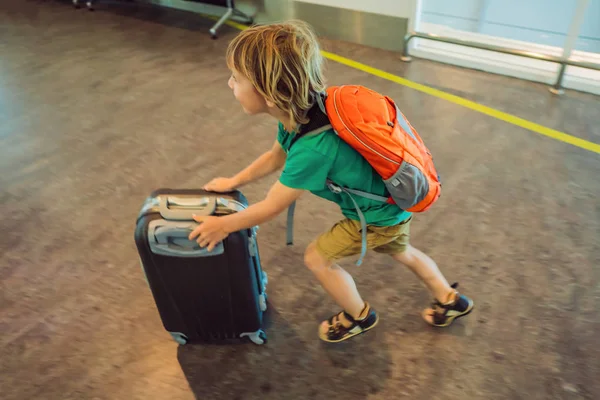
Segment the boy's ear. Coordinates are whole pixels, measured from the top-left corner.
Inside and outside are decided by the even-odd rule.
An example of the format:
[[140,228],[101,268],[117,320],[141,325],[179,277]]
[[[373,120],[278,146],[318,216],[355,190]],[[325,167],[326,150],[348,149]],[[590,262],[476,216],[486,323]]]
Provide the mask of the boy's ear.
[[275,108],[275,104],[272,101],[265,99],[265,101],[268,107],[271,108]]

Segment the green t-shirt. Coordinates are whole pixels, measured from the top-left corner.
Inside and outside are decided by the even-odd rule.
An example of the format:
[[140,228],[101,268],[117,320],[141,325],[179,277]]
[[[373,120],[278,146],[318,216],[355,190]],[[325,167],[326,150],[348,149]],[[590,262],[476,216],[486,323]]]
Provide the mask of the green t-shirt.
[[[327,178],[340,186],[359,190],[383,196],[389,195],[381,177],[359,153],[337,136],[333,130],[328,130],[318,134],[304,136],[291,145],[294,134],[286,131],[280,122],[277,140],[287,154],[287,158],[284,169],[279,179],[282,184],[291,188],[308,190],[317,196],[334,202],[339,205],[344,216],[354,220],[359,220],[354,204],[347,193],[336,194],[330,191],[326,184]],[[367,224],[379,226],[390,226],[398,224],[408,218],[412,214],[399,208],[393,204],[387,204],[379,201],[367,199],[357,195],[352,195],[364,215]]]

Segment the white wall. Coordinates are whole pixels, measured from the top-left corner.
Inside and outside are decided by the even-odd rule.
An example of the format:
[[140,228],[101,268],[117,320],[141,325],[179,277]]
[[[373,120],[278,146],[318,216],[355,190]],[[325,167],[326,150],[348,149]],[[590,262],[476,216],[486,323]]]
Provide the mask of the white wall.
[[[577,3],[578,2],[574,0],[453,0],[422,0],[422,22],[447,26],[459,30],[478,33],[510,39],[557,47],[563,47]],[[579,50],[600,53],[600,0],[589,0],[585,18],[581,28],[580,36],[575,48]]]
[[329,6],[349,9],[380,14],[397,17],[408,18],[413,18],[415,8],[416,0],[294,0],[297,2],[311,3],[325,6]]
[[[422,13],[418,30],[475,42],[479,42],[525,50],[531,52],[561,56],[577,4],[576,0],[552,0],[552,7],[548,7],[550,0],[462,0],[420,0]],[[418,39],[410,52],[415,56],[466,67],[552,84],[556,81],[559,65],[552,63],[461,46]],[[589,0],[579,37],[571,54],[574,59],[600,64],[600,0]],[[600,71],[571,67],[567,67],[564,83],[564,87],[600,94]]]

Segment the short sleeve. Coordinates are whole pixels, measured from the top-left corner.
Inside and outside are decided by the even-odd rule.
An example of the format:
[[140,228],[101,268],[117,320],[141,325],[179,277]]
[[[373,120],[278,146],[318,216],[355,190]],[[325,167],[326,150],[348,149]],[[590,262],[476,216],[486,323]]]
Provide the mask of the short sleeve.
[[286,161],[284,169],[279,179],[282,184],[291,188],[315,191],[326,189],[326,181],[333,164],[333,160],[329,157],[309,148],[305,148],[301,146],[293,146]]

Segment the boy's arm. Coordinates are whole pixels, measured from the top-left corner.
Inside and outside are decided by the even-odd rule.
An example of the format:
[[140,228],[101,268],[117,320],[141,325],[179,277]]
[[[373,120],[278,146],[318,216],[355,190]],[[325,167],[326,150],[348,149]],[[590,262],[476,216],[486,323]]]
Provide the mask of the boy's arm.
[[275,142],[271,150],[267,151],[246,168],[233,177],[235,183],[237,188],[268,175],[280,169],[284,166],[286,158],[286,154],[277,140]]
[[225,216],[219,217],[214,216],[204,217],[195,216],[194,219],[200,223],[189,236],[189,240],[196,240],[202,248],[207,246],[210,252],[217,244],[231,233],[256,226],[272,219],[288,207],[303,194],[306,190],[288,187],[277,181],[272,187],[265,199],[255,204],[240,212]]
[[261,178],[274,172],[282,168],[285,163],[286,154],[277,140],[271,149],[263,154],[247,167],[233,177],[229,178],[220,177],[212,180],[203,187],[205,190],[217,192],[226,192],[240,187],[248,183]]
[[225,232],[229,233],[259,225],[274,218],[286,209],[306,191],[302,189],[295,189],[284,185],[277,180],[268,193],[265,199],[255,204],[250,206],[244,211],[222,217]]

